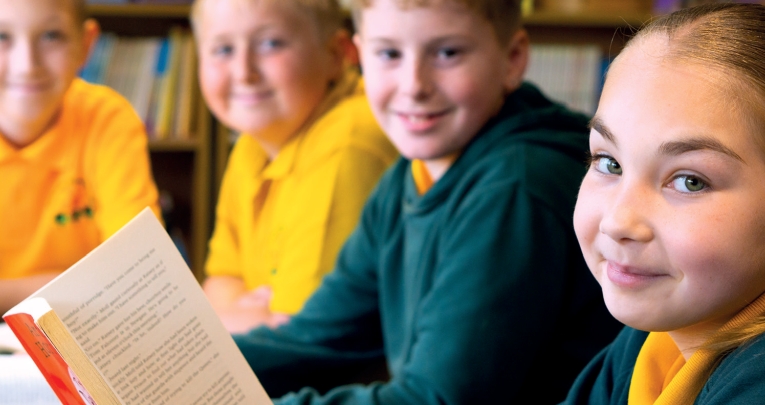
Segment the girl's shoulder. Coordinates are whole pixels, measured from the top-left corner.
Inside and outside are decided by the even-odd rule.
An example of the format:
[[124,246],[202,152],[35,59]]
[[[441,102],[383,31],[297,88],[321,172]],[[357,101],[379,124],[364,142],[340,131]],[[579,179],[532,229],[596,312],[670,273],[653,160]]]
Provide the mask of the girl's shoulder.
[[763,403],[765,396],[765,333],[737,349],[724,358],[712,374],[697,398],[695,404],[699,405],[728,404],[738,403],[745,404]]

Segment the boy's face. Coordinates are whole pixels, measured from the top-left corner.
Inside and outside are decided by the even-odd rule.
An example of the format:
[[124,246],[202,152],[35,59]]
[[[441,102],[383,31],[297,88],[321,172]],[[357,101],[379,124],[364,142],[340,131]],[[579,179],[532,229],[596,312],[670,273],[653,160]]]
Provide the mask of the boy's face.
[[97,31],[88,37],[82,25],[77,22],[72,5],[68,0],[0,0],[0,130],[13,143],[20,146],[28,144],[41,134],[28,133],[25,128],[46,128],[55,117],[60,107],[64,94],[86,59],[89,45],[95,38]]
[[722,88],[731,81],[721,72],[697,65],[666,58],[667,39],[649,37],[648,41],[627,48],[610,68],[590,136],[590,146],[593,162],[582,183],[574,217],[574,227],[586,261],[602,288],[605,301],[612,314],[623,323],[642,330],[668,331],[681,349],[701,345],[707,336],[765,291],[765,181],[765,159],[755,133],[748,124],[746,108],[736,108],[729,89]]
[[500,110],[505,93],[513,90],[520,84],[526,62],[528,46],[525,34],[521,31],[505,44],[499,43],[489,22],[458,2],[440,1],[425,7],[399,8],[393,0],[375,0],[371,6],[362,10],[359,33],[354,39],[360,51],[369,102],[377,119],[401,154],[410,159],[422,159],[428,163],[449,165],[484,124]]
[[203,7],[200,26],[197,32],[200,60],[200,81],[203,94],[210,108],[226,125],[239,131],[251,133],[260,139],[275,145],[281,145],[299,129],[325,95],[330,81],[339,75],[342,61],[330,52],[330,46],[319,39],[314,23],[306,16],[281,2],[252,1],[235,4],[231,1],[209,0]]

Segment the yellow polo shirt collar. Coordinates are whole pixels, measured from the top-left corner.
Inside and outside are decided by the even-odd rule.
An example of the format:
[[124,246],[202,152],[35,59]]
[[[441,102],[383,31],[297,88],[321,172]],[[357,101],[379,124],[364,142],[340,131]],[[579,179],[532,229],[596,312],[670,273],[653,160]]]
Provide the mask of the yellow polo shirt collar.
[[[628,400],[628,405],[672,405],[693,404],[697,394],[706,382],[709,375],[709,368],[713,366],[714,359],[708,351],[699,349],[686,362],[680,351],[667,332],[651,332],[644,343],[638,356],[631,381]],[[720,329],[723,331],[738,327],[749,322],[765,311],[765,293],[737,314]]]

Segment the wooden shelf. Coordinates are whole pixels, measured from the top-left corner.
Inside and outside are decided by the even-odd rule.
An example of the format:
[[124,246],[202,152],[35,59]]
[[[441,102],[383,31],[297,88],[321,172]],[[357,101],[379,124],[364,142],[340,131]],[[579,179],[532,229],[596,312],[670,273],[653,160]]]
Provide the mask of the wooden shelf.
[[187,151],[192,152],[197,151],[200,147],[200,143],[195,139],[170,139],[166,140],[150,140],[149,145],[150,152],[164,152]]
[[96,17],[134,17],[157,18],[188,18],[190,13],[191,5],[172,5],[150,4],[92,4],[87,7],[89,15]]
[[631,26],[635,27],[639,27],[651,19],[652,15],[645,13],[594,12],[580,13],[568,13],[544,11],[540,11],[523,18],[524,25],[579,28],[577,27],[594,27],[611,28]]

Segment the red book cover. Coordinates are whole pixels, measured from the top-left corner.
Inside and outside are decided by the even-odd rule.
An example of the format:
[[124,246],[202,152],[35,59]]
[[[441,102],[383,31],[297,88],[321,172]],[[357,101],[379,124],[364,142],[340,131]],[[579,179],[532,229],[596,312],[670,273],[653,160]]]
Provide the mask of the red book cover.
[[24,313],[17,313],[2,317],[15,334],[27,353],[33,360],[63,405],[95,405],[91,398],[87,403],[84,398],[90,397],[81,384],[75,384],[78,380],[74,373],[44,333],[38,326],[31,315]]

